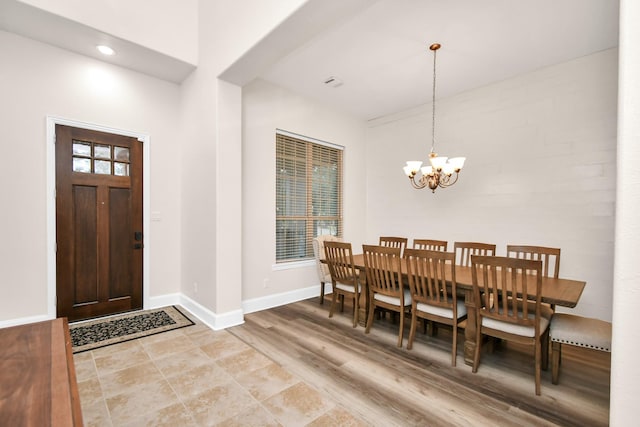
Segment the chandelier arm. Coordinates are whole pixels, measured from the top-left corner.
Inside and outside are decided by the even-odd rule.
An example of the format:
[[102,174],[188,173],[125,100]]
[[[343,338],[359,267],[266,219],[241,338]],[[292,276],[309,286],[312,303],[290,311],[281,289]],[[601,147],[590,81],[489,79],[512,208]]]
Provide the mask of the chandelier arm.
[[459,172],[455,172],[455,176],[453,180],[451,180],[451,176],[450,176],[443,180],[441,178],[439,185],[441,188],[445,188],[454,184],[457,182],[459,176]]
[[410,176],[409,179],[412,185],[415,189],[421,189],[425,187],[426,185],[421,178],[418,183],[415,179],[415,174],[414,176]]

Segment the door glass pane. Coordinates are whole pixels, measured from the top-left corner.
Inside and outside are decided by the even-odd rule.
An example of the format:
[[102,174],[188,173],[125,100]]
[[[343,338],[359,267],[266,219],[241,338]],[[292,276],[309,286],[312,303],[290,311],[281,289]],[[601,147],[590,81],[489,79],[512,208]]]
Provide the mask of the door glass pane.
[[91,173],[91,160],[89,159],[73,157],[73,172]]
[[119,176],[129,176],[129,164],[125,163],[114,162],[114,175]]
[[111,162],[107,161],[99,160],[95,160],[94,163],[94,172],[97,174],[111,174]]
[[73,155],[77,155],[81,156],[90,157],[91,155],[91,144],[89,143],[85,143],[78,141],[73,140]]
[[129,161],[129,150],[128,148],[120,147],[116,147],[118,146],[114,147],[114,158],[115,160],[124,161]]
[[107,159],[111,159],[111,146],[99,145],[96,144],[94,150],[94,157],[96,158]]

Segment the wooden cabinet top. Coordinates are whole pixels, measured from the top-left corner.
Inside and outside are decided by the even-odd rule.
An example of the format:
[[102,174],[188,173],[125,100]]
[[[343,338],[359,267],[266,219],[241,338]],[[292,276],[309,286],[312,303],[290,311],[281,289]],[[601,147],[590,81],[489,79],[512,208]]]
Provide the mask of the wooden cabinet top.
[[82,418],[67,319],[54,320],[0,329],[0,426],[82,426]]

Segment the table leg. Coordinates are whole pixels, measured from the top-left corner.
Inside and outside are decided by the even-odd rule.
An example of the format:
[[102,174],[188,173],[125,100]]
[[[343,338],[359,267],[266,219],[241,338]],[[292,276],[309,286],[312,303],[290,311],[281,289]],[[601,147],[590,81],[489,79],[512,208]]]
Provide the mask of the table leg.
[[473,364],[474,354],[476,346],[475,337],[476,339],[476,308],[472,290],[465,290],[465,305],[467,309],[467,317],[465,330],[464,353],[464,358],[465,364],[472,366]]

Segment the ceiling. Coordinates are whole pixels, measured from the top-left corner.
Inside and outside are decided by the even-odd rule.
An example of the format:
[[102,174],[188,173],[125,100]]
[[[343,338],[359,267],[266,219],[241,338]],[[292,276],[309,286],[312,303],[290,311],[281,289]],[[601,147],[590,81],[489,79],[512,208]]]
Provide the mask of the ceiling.
[[[437,98],[446,97],[468,90],[617,46],[618,42],[618,0],[308,0],[286,21],[254,46],[220,76],[241,86],[258,77],[368,121],[430,102],[432,94],[433,56],[428,47],[433,41],[443,44],[437,55]],[[194,69],[192,65],[132,43],[12,0],[0,0],[0,28],[102,60],[93,47],[98,42],[109,41],[119,53],[107,61],[179,84]],[[332,75],[343,83],[336,87],[324,83]]]
[[[114,64],[165,80],[176,83],[180,83],[195,69],[194,65],[127,40],[122,39],[75,21],[45,11],[16,0],[0,0],[0,29],[11,32],[83,55]],[[107,44],[115,50],[118,54],[107,58],[96,50],[95,46],[101,44]]]
[[[319,34],[261,72],[259,77],[367,120],[431,102],[432,92],[433,56],[428,46],[434,42],[443,44],[437,55],[437,98],[444,97],[617,46],[618,42],[618,0],[379,0],[370,2],[359,13]],[[332,75],[344,83],[337,88],[323,83]]]

